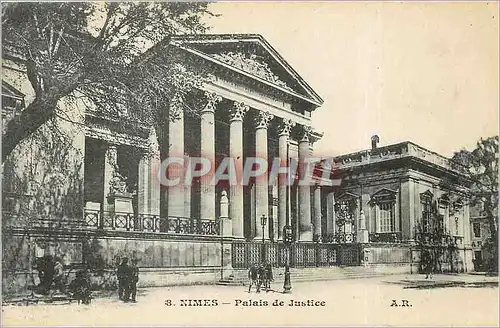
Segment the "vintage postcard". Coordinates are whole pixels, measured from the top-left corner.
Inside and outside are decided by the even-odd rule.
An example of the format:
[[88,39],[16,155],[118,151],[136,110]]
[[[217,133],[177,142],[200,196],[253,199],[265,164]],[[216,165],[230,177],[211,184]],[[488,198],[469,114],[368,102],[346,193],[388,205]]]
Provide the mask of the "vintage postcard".
[[2,326],[298,326],[498,326],[498,165],[499,49],[498,2],[331,1],[275,2],[11,2],[2,2]]

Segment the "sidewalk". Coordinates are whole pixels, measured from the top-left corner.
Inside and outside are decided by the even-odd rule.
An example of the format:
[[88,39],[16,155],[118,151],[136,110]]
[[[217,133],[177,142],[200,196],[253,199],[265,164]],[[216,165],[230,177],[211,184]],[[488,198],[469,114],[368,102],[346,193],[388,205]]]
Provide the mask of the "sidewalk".
[[[292,279],[292,294],[282,294],[282,283],[272,283],[273,292],[248,293],[248,288],[241,286],[200,285],[145,288],[138,290],[138,303],[122,303],[115,292],[97,295],[90,305],[40,303],[36,305],[24,306],[3,306],[3,326],[122,326],[215,326],[219,327],[250,326],[283,326],[290,323],[294,326],[409,326],[498,326],[498,287],[473,288],[458,286],[430,289],[404,288],[410,283],[419,285],[458,282],[478,283],[484,281],[496,283],[495,279],[465,274],[456,276],[438,275],[427,281],[423,275],[403,275],[314,282],[297,282]],[[400,305],[403,299],[411,306],[392,306],[395,299]]]
[[426,279],[424,274],[415,274],[403,276],[393,279],[386,279],[388,283],[401,285],[405,288],[413,288],[422,289],[446,287],[491,287],[498,287],[499,281],[499,276],[489,276],[476,274],[464,273],[462,274],[438,274]]
[[[467,287],[471,288],[488,287],[498,287],[499,281],[499,276],[489,276],[471,273],[466,273],[462,274],[438,274],[426,279],[424,274],[391,275],[375,276],[362,278],[344,279],[333,279],[331,280],[310,282],[296,281],[292,275],[292,281],[293,285],[299,284],[303,286],[315,283],[333,283],[342,281],[342,284],[376,284],[400,286],[404,289],[425,289],[451,287]],[[9,304],[16,303],[20,304],[25,303],[33,304],[42,303],[57,303],[59,302],[68,303],[72,301],[63,295],[57,293],[54,298],[43,296],[33,298],[27,295],[17,295],[3,300],[5,304]],[[195,288],[198,285],[188,286],[152,287],[138,289],[140,293],[145,293],[153,291],[158,291],[183,290]],[[233,286],[205,285],[200,285],[199,288],[209,288],[224,293],[232,289],[236,289],[247,290],[242,285]],[[93,296],[94,300],[101,299],[112,299],[116,298],[116,291],[102,290],[104,291],[93,291]],[[281,291],[282,281],[278,279],[274,281],[273,285]]]

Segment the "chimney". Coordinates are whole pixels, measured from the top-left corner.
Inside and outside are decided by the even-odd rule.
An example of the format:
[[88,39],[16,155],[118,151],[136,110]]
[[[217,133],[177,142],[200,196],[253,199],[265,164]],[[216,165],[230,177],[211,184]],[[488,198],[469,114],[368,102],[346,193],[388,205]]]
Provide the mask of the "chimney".
[[379,136],[377,135],[373,135],[371,138],[371,147],[372,149],[376,149],[377,147],[378,142],[379,144]]

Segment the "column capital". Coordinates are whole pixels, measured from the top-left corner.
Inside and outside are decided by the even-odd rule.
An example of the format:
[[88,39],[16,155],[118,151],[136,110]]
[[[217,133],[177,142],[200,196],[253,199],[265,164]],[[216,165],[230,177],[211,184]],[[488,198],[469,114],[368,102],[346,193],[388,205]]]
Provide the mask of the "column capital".
[[278,127],[278,130],[279,136],[289,136],[292,128],[296,125],[296,123],[290,119],[282,119]]
[[248,111],[249,110],[249,106],[244,104],[243,102],[238,102],[234,101],[233,107],[231,107],[229,111],[230,115],[230,121],[243,121],[243,119],[245,115]]
[[109,164],[113,165],[114,167],[117,163],[117,145],[112,143],[108,143],[106,151],[106,158]]
[[305,142],[309,143],[312,131],[312,127],[310,126],[303,125],[300,130],[299,135],[299,143]]
[[259,129],[268,129],[270,122],[274,116],[268,112],[262,111],[258,111],[257,114],[254,119],[254,126],[256,130]]
[[203,109],[202,109],[201,113],[205,113],[207,112],[214,113],[217,105],[221,100],[222,102],[222,97],[219,95],[213,92],[205,92],[205,96],[207,100],[207,102]]
[[180,118],[180,117],[183,112],[183,98],[179,95],[174,95],[170,100],[169,112],[169,116],[171,116],[171,119],[176,119]]

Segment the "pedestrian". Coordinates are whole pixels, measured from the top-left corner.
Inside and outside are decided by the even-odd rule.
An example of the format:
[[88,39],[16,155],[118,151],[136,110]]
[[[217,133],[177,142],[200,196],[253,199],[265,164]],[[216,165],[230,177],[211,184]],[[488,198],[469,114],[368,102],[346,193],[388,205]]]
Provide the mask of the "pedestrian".
[[266,292],[270,290],[270,283],[274,280],[273,278],[272,267],[270,263],[266,263],[268,264],[265,267],[265,280],[266,284],[265,289],[266,287]]
[[248,274],[249,282],[249,286],[248,291],[250,294],[252,286],[255,285],[256,287],[256,292],[259,293],[260,291],[260,280],[258,267],[256,265],[252,265],[249,269]]
[[64,277],[64,267],[59,258],[55,258],[54,269],[54,273],[53,280],[54,286],[59,292],[63,293],[65,288],[63,281]]
[[258,269],[258,285],[257,289],[259,293],[260,291],[261,286],[263,286],[265,288],[267,285],[266,276],[266,272],[265,267],[263,263],[260,263]]
[[136,301],[137,284],[139,279],[139,268],[137,267],[138,259],[132,259],[130,270],[130,274],[129,287],[128,291],[130,292],[130,301],[135,303]]
[[130,293],[128,292],[129,286],[129,271],[128,259],[127,257],[123,257],[121,262],[117,269],[118,289],[118,291],[119,299],[125,301],[125,296]]
[[43,295],[48,295],[51,286],[53,282],[55,272],[54,271],[54,263],[52,255],[45,255],[37,262],[37,267],[39,274],[38,274],[40,281],[39,285],[37,287],[37,292]]
[[430,250],[425,250],[424,249],[422,258],[423,266],[425,273],[426,274],[425,279],[432,279],[433,263],[433,258]]

